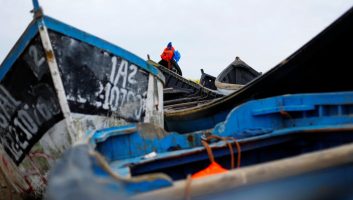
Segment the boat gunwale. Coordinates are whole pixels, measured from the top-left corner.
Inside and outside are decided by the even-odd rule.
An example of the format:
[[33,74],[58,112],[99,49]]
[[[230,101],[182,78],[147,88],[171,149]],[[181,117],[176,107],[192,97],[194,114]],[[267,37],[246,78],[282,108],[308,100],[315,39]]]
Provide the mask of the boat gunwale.
[[32,20],[15,44],[10,51],[3,61],[0,66],[0,81],[2,80],[18,58],[25,50],[29,44],[38,33],[38,24],[40,20],[44,20],[44,23],[48,30],[54,31],[69,37],[83,42],[108,52],[116,56],[123,57],[121,58],[125,59],[152,74],[165,84],[165,78],[161,71],[141,58],[134,54],[120,47],[102,39],[57,20],[49,16],[43,15],[42,17],[36,18]]
[[[268,146],[282,142],[282,140],[274,143],[266,143],[268,140],[277,139],[283,139],[287,137],[299,137],[303,134],[311,133],[314,134],[324,133],[334,134],[334,132],[353,132],[353,125],[341,125],[335,126],[329,125],[324,127],[311,127],[306,129],[300,128],[291,128],[282,130],[278,130],[272,133],[250,137],[251,138],[246,138],[238,139],[237,141],[240,145],[259,142],[263,142],[264,143],[259,145],[262,147]],[[174,153],[168,152],[163,152],[164,155],[148,160],[143,160],[138,163],[134,163],[134,166],[152,163],[160,161],[168,161],[171,159],[176,159],[183,155],[188,156],[186,155],[190,155],[207,152],[203,146],[198,146],[191,149],[186,149],[178,150],[182,152],[181,153],[177,151],[173,152]],[[210,145],[213,150],[224,149],[228,149],[227,143],[223,141],[219,141]],[[241,149],[247,151],[255,149],[255,147],[248,147],[244,149]],[[232,146],[234,142],[230,141],[229,142]],[[235,149],[233,153],[238,153]],[[137,158],[131,158],[132,160]],[[312,152],[317,152],[316,150]]]

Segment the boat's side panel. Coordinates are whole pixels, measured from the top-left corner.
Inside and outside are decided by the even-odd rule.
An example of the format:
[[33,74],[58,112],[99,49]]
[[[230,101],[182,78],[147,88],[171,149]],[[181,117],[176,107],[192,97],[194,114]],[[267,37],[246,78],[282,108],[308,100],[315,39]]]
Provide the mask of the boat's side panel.
[[62,79],[71,112],[85,114],[92,114],[109,117],[123,118],[124,120],[136,122],[137,121],[143,121],[145,114],[145,104],[147,96],[148,80],[149,73],[124,58],[111,54],[104,50],[85,43],[53,31],[50,31],[50,37],[61,74]]
[[24,156],[45,132],[53,125],[63,118],[58,102],[43,51],[38,35],[31,43],[25,51],[15,63],[7,75],[1,82],[0,88],[1,110],[0,116],[1,134],[1,142],[5,150],[15,163],[19,164],[23,160]]
[[[146,122],[150,121],[161,122],[157,124],[163,128],[163,109],[159,109],[159,104],[164,104],[161,100],[162,91],[158,91],[158,87],[149,88],[158,98],[147,94],[147,90],[149,79],[152,79],[157,85],[164,82],[164,77],[159,70],[139,57],[119,47],[85,32],[46,16],[43,17],[44,22],[49,31],[50,38],[61,74],[66,96],[71,112],[81,115],[84,114],[95,115],[99,118],[105,117],[108,120],[113,117],[115,119],[114,124],[125,124],[125,123],[142,121]],[[160,113],[152,116],[146,114],[146,102],[152,102],[153,105],[158,105],[153,109]],[[80,126],[91,122],[85,120]]]
[[23,193],[28,192],[38,192],[38,188],[42,188],[46,183],[46,172],[53,162],[65,149],[69,147],[72,141],[67,131],[66,126],[63,120],[63,116],[44,54],[44,52],[39,35],[38,33],[18,57],[6,74],[0,83],[0,166],[7,178],[15,189]]

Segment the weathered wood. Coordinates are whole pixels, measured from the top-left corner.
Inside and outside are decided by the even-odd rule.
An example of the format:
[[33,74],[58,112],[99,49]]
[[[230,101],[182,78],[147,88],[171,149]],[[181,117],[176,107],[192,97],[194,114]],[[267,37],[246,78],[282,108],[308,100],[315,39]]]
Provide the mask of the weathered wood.
[[[145,105],[147,97],[148,84],[148,77],[152,73],[153,85],[157,85],[164,81],[163,75],[155,68],[149,65],[143,60],[121,48],[48,17],[39,13],[29,26],[1,65],[0,70],[0,160],[0,167],[15,190],[21,193],[32,193],[39,196],[43,192],[47,182],[48,171],[65,150],[75,143],[87,140],[86,136],[98,129],[121,125],[134,122],[145,122]],[[162,93],[161,87],[154,86],[152,93],[151,117],[157,119],[158,125],[163,125],[163,112],[160,101]]]
[[164,74],[165,78],[165,88],[173,88],[174,90],[167,89],[169,91],[164,93],[164,99],[166,104],[167,100],[170,104],[174,100],[178,100],[182,98],[189,98],[191,97],[198,98],[198,100],[211,99],[217,98],[223,96],[223,95],[217,93],[192,81],[185,78],[157,63],[151,60],[148,60],[148,63],[156,67]]
[[236,90],[242,89],[241,88],[245,85],[238,84],[224,83],[217,81],[215,81],[215,84],[218,89]]
[[46,59],[50,72],[51,76],[57,95],[59,102],[60,107],[64,117],[66,125],[66,128],[71,138],[72,139],[78,136],[73,133],[75,132],[72,123],[71,113],[66,96],[62,80],[60,74],[58,64],[55,57],[53,48],[50,40],[48,31],[44,23],[44,19],[40,19],[38,23],[38,27],[40,35],[41,40],[45,54]]
[[212,100],[208,100],[194,101],[188,102],[176,104],[172,104],[170,105],[164,106],[164,110],[175,110],[188,108],[197,106],[205,104],[210,102],[213,101],[218,100],[216,99],[210,99]]
[[163,128],[164,127],[163,112],[163,88],[162,83],[158,81],[156,77],[151,74],[150,73],[148,83],[148,87],[146,103],[146,111],[145,122],[152,123],[157,125]]
[[228,66],[216,77],[216,81],[218,82],[230,84],[239,84],[244,85],[246,84],[255,78],[261,75],[262,74],[258,72],[252,68],[238,57],[236,57],[234,61]]
[[[192,180],[190,191],[191,197],[201,196],[217,192],[221,192],[227,190],[241,186],[293,176],[305,173],[338,166],[350,163],[353,163],[353,144],[346,145],[330,149],[289,158],[244,168],[237,170],[233,170],[227,173],[223,174],[206,177],[205,178]],[[184,198],[183,194],[186,186],[186,181],[179,181],[172,187],[135,196],[134,199],[182,199]]]

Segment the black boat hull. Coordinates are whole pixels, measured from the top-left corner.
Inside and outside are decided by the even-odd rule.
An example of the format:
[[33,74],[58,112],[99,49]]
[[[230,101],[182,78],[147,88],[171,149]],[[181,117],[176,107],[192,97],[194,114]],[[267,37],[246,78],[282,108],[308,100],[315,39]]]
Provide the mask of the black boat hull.
[[[193,108],[177,111],[169,111],[165,113],[166,129],[171,131],[186,132],[190,132],[199,129],[207,129],[224,120],[228,112],[233,108],[249,100],[257,99],[286,94],[311,93],[326,92],[353,91],[353,81],[351,73],[351,67],[353,64],[351,57],[351,52],[353,52],[353,28],[351,25],[353,22],[353,9],[351,9],[313,39],[275,67],[239,90],[230,95],[218,100],[197,108]],[[207,119],[209,121],[201,127],[194,127],[195,121],[199,122]],[[177,124],[184,124],[183,128]]]

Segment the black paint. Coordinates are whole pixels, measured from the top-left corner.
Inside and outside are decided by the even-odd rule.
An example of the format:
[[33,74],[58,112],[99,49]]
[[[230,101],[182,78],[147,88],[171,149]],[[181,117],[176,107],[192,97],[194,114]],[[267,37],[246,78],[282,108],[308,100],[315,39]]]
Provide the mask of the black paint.
[[46,131],[63,118],[55,92],[52,80],[50,76],[48,65],[45,61],[43,49],[38,35],[37,35],[14,64],[0,84],[0,119],[2,126],[0,126],[0,142],[6,152],[15,163],[19,164],[34,145],[42,136]]
[[[68,37],[55,32],[50,32],[50,38],[52,42],[54,50],[60,70],[67,98],[68,98],[69,106],[72,112],[86,114],[92,114],[104,116],[112,116],[134,122],[142,121],[145,112],[144,105],[144,101],[146,100],[148,83],[148,73],[137,66],[137,73],[133,76],[133,70],[129,70],[133,63],[123,60],[123,58],[115,56],[103,50],[74,39]],[[129,99],[125,98],[124,102],[122,102],[123,96],[122,92],[120,91],[117,110],[114,110],[110,104],[104,108],[103,105],[106,100],[106,89],[101,89],[106,87],[110,83],[113,87],[113,83],[110,79],[113,64],[112,59],[116,59],[116,75],[122,62],[127,62],[129,76],[137,83],[131,84],[128,80],[124,86],[121,76],[116,86],[120,90],[129,91],[131,95]],[[141,96],[141,100],[135,96]],[[138,116],[136,112],[142,112]],[[84,98],[84,102],[79,100]],[[113,96],[108,94],[107,96]]]
[[[145,103],[147,95],[148,81],[148,73],[124,59],[82,42],[57,33],[49,31],[51,41],[59,68],[66,95],[71,112],[120,118],[133,122],[142,121],[145,114]],[[30,43],[22,54],[17,60],[0,83],[0,142],[6,152],[17,165],[21,163],[25,156],[44,134],[53,126],[64,118],[60,108],[59,102],[51,76],[39,35],[37,35]],[[115,74],[111,76],[113,70],[115,65]]]
[[201,73],[200,84],[203,86],[212,90],[217,90],[216,86],[215,85],[215,79],[217,78],[209,74],[205,73],[203,69],[201,69]]
[[214,92],[205,88],[200,85],[181,76],[171,71],[164,67],[158,67],[165,77],[164,94],[164,105],[171,105],[179,103],[184,103],[194,101],[198,101],[214,99],[223,96],[223,95]]
[[236,57],[236,59],[228,66],[217,76],[216,80],[222,83],[235,84],[239,84],[244,85],[248,83],[257,77],[261,75],[261,73],[256,71],[238,57]]

